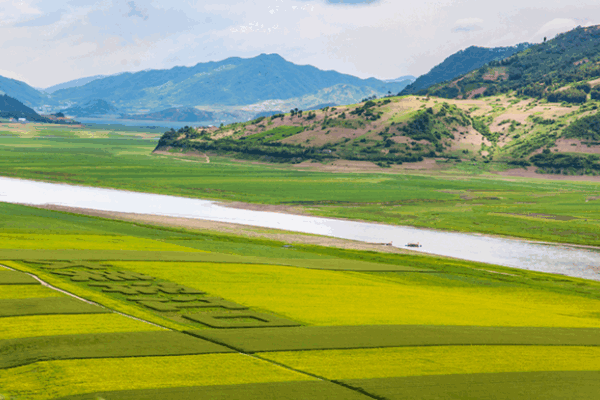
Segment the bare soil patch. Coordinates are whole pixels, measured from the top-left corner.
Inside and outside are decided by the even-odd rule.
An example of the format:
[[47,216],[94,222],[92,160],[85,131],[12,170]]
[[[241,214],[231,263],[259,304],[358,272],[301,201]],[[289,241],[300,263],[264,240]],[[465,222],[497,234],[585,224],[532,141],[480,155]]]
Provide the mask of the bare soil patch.
[[559,138],[555,144],[555,148],[560,152],[572,152],[590,154],[600,154],[600,146],[588,146],[584,144],[578,139],[569,139]]

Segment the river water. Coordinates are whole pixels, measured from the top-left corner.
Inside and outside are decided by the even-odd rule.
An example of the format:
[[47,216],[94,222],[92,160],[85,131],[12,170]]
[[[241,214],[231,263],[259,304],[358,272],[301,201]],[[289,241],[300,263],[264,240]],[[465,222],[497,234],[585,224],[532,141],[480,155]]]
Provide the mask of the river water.
[[392,241],[394,246],[401,247],[410,242],[420,242],[422,247],[413,249],[421,252],[530,270],[554,273],[596,280],[600,278],[600,251],[559,245],[549,245],[483,235],[448,232],[408,227],[269,212],[238,209],[222,206],[218,202],[172,196],[49,183],[0,177],[0,202],[40,205],[56,205],[110,211],[192,218],[241,224],[328,236],[374,243],[386,243]]

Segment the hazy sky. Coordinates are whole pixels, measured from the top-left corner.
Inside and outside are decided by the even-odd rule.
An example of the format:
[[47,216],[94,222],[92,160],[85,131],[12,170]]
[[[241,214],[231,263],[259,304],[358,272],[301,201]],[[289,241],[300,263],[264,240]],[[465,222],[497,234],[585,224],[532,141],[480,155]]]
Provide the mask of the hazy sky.
[[199,62],[216,61],[232,56],[252,57],[261,53],[277,53],[296,64],[310,64],[323,69],[332,69],[362,77],[393,78],[406,74],[421,75],[456,51],[471,45],[490,46],[506,46],[526,41],[536,42],[579,25],[600,24],[600,9],[596,0],[558,1],[507,0],[499,1],[453,0],[242,0],[198,1],[158,0],[0,0],[0,75],[22,80],[36,87],[45,87],[80,77],[146,69],[170,68],[179,65],[191,66]]

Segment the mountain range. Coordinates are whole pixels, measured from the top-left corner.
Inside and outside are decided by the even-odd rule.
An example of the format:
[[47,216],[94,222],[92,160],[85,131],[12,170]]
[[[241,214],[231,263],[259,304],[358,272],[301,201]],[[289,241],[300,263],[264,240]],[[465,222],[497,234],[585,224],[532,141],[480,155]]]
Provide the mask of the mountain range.
[[[183,107],[209,109],[217,118],[230,117],[242,107],[257,109],[254,114],[247,112],[251,116],[280,109],[268,109],[267,102],[284,102],[286,106],[311,108],[330,103],[332,98],[342,98],[346,101],[357,102],[367,96],[381,96],[400,91],[411,82],[411,78],[387,82],[373,78],[363,79],[334,71],[324,71],[310,65],[298,65],[287,61],[277,54],[262,54],[256,57],[247,59],[235,57],[216,62],[199,63],[191,67],[177,67],[165,70],[149,70],[105,76],[101,75],[78,79],[50,87],[41,92],[22,82],[4,78],[0,78],[0,91],[20,100],[29,106],[45,112],[63,110],[76,116],[99,116],[104,108],[110,114],[145,115]],[[326,98],[319,98],[322,92]]]
[[55,85],[40,90],[50,94],[62,89],[67,89],[82,86],[92,81],[106,77],[106,75],[95,75],[97,76],[86,77],[73,80]]

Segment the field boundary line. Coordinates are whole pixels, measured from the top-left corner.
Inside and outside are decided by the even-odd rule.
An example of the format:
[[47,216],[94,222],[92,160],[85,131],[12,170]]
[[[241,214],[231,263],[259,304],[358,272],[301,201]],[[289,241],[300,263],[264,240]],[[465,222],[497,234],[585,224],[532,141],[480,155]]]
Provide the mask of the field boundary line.
[[312,373],[297,369],[275,361],[266,359],[255,354],[247,353],[234,347],[211,340],[200,338],[185,331],[178,331],[123,313],[97,303],[87,300],[69,292],[49,284],[33,274],[25,272],[0,264],[1,267],[17,272],[25,273],[37,280],[44,286],[91,305],[98,306],[110,310],[114,313],[167,330],[179,332],[202,340],[206,340],[233,350],[239,354],[269,363],[284,369],[336,385],[337,385],[361,394],[375,400],[385,400],[385,399],[346,385],[340,383]]
[[290,371],[312,377],[321,381],[328,382],[362,394],[375,400],[388,400],[371,394],[330,379],[312,373],[297,369],[281,363],[261,357],[254,353],[245,351],[236,347],[211,338],[206,338],[197,336],[192,333],[184,330],[182,333],[214,343],[231,349],[239,353],[252,358],[260,360]]
[[59,292],[83,302],[109,310],[114,313],[154,326],[160,328],[172,331],[174,330],[158,324],[121,312],[105,306],[101,304],[91,301],[59,288],[49,284],[37,276],[33,274],[15,269],[2,264],[0,264],[0,268],[1,267],[17,272],[24,273],[32,277],[38,281],[43,286]]

